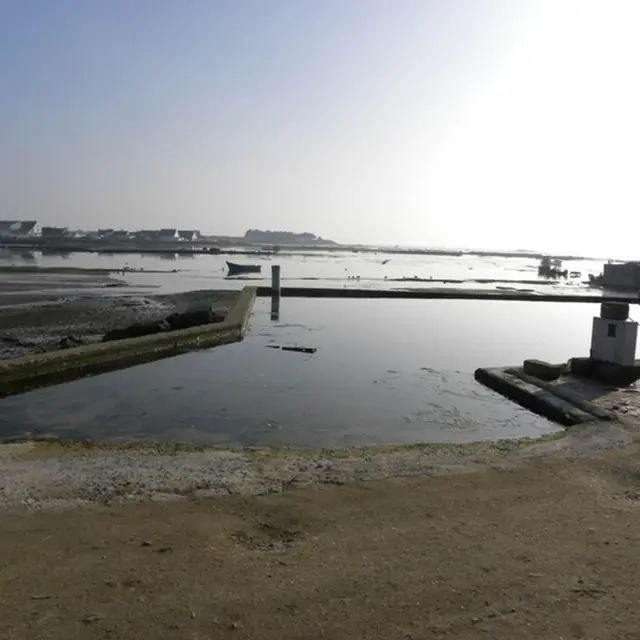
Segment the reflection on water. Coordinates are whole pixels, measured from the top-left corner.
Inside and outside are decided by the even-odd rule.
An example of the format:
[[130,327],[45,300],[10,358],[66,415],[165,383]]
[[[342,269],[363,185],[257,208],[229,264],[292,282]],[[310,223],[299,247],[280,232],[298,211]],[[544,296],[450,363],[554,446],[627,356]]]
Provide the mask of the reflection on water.
[[37,262],[40,256],[40,252],[8,247],[0,247],[0,265],[7,265],[25,263],[32,263]]
[[280,316],[280,307],[281,299],[280,295],[272,295],[270,299],[270,318],[271,322],[275,323],[279,322]]
[[[244,342],[190,354],[0,401],[0,434],[3,438],[27,433],[118,442],[134,440],[165,440],[200,443],[239,443],[247,445],[289,445],[339,447],[376,443],[403,443],[421,441],[449,441],[460,442],[537,435],[555,431],[557,427],[493,393],[475,382],[472,374],[476,367],[516,364],[529,356],[557,362],[588,353],[592,315],[599,313],[597,305],[518,302],[408,300],[331,300],[282,298],[278,314],[273,311],[271,299],[258,299],[249,334]],[[267,345],[311,347],[317,349],[314,355],[271,349]]]
[[[190,260],[195,260],[196,255],[192,254],[184,253],[161,253],[156,256],[159,260],[165,261]],[[145,255],[143,254],[136,254],[139,255]]]
[[71,252],[52,249],[43,248],[41,252],[41,256],[48,257],[55,257],[60,258],[66,260],[70,259],[73,254]]

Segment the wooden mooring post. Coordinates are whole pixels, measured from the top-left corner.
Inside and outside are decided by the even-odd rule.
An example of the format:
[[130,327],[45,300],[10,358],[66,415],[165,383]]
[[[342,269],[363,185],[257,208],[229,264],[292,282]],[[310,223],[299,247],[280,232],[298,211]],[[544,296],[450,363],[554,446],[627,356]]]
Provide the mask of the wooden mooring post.
[[271,268],[272,279],[271,288],[272,295],[280,296],[281,291],[280,282],[280,273],[281,269],[280,265],[272,265]]
[[280,301],[281,292],[280,281],[280,272],[281,268],[280,265],[272,265],[271,270],[272,274],[271,295],[271,320],[275,322],[279,321]]

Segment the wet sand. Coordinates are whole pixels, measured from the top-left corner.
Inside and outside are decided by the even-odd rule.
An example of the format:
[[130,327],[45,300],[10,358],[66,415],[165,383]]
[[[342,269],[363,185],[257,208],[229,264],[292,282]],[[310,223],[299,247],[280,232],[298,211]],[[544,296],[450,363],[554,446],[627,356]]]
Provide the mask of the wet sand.
[[29,304],[40,303],[58,299],[64,294],[78,294],[89,295],[93,292],[102,294],[102,291],[126,286],[125,282],[111,276],[110,271],[100,270],[71,269],[67,268],[45,269],[15,267],[1,267],[0,272],[0,314],[4,313],[6,307],[21,304]]
[[238,295],[238,291],[193,291],[170,295],[154,295],[151,288],[148,293],[129,290],[125,282],[109,275],[109,271],[90,269],[15,269],[5,268],[0,271],[0,359],[15,357],[99,341],[106,332],[138,322],[159,320],[176,311],[182,310],[192,303],[206,299],[223,311],[228,311]]

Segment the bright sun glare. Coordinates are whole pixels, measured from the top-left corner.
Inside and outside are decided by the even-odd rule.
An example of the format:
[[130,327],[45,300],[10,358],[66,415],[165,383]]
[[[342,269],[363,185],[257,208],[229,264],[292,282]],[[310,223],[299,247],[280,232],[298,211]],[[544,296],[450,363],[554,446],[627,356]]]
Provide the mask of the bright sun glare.
[[443,217],[467,212],[464,234],[467,244],[519,247],[523,245],[545,249],[577,251],[595,255],[638,256],[637,239],[640,232],[640,197],[638,188],[640,136],[640,94],[637,79],[640,44],[637,34],[640,15],[640,3],[633,1],[553,0],[533,3],[495,71],[480,90],[475,91],[442,142],[432,174],[432,207]]

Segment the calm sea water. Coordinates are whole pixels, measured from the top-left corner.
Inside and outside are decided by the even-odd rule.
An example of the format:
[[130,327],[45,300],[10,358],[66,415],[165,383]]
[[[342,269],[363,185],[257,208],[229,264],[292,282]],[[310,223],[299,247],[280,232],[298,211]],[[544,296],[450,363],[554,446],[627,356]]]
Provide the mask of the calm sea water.
[[[473,380],[473,370],[479,366],[515,364],[530,356],[557,361],[588,353],[592,305],[508,302],[348,300],[282,299],[279,321],[271,321],[267,298],[257,302],[249,334],[244,342],[185,355],[0,401],[0,436],[46,435],[102,441],[161,440],[200,443],[228,443],[341,447],[361,444],[430,441],[462,442],[544,434],[555,431],[558,427],[489,391]],[[317,352],[311,355],[268,349],[267,344],[315,347]]]
[[[258,299],[246,339],[241,343],[198,352],[0,400],[0,437],[33,435],[115,442],[154,440],[215,444],[280,445],[339,447],[377,443],[459,442],[539,435],[556,431],[558,427],[491,392],[472,379],[476,367],[517,364],[529,356],[557,362],[588,353],[592,315],[599,313],[597,305],[521,302],[412,300],[282,299],[279,319],[271,319],[269,299]],[[344,269],[357,272],[373,286],[380,285],[380,273],[440,278],[536,278],[536,264],[524,259],[438,258],[400,255],[392,268],[397,256],[342,255],[279,257],[284,273],[291,273],[291,282],[310,283],[301,278],[320,277],[318,287],[344,280]],[[205,256],[169,261],[150,256],[96,256],[77,254],[69,258],[38,256],[39,264],[79,266],[141,266],[151,271],[168,265],[181,271],[167,274],[134,274],[128,277],[133,284],[155,284],[162,291],[239,286],[247,283],[223,279],[223,257]],[[316,353],[309,355],[272,349],[268,345],[316,347]],[[602,264],[576,265],[598,272]]]
[[[458,257],[344,252],[283,254],[276,257],[222,256],[201,255],[193,256],[134,254],[90,254],[44,255],[39,252],[0,254],[0,265],[30,265],[120,269],[125,265],[145,272],[128,274],[125,278],[132,285],[152,285],[168,292],[197,288],[240,288],[247,284],[267,284],[272,264],[281,264],[283,286],[346,286],[364,288],[393,288],[426,287],[430,283],[392,280],[397,278],[474,279],[537,280],[537,260],[528,258],[509,258],[466,256]],[[590,272],[596,274],[602,271],[602,261],[571,261],[564,264],[569,270],[582,272],[581,278],[560,281],[552,286],[521,285],[520,288],[567,291],[579,288]],[[256,263],[262,265],[262,273],[247,279],[231,279],[225,277],[226,260],[241,263]],[[473,284],[479,288],[494,288],[495,284]],[[165,273],[147,273],[160,270]],[[354,281],[350,276],[361,278]],[[433,286],[444,286],[438,282]]]

